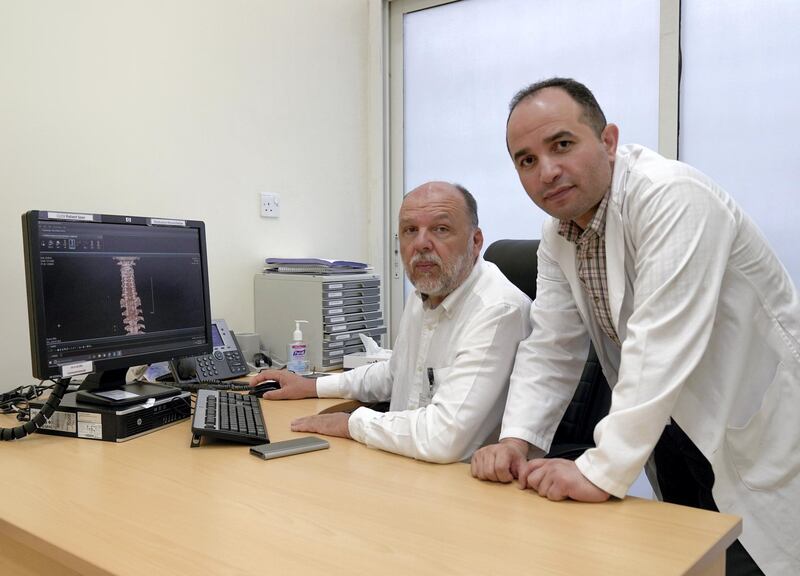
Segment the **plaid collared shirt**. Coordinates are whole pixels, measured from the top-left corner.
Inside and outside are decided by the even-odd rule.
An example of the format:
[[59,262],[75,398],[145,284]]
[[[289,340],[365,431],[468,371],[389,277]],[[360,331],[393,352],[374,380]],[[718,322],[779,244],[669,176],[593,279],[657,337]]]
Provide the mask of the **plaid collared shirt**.
[[613,323],[609,303],[606,264],[605,235],[605,225],[609,193],[606,193],[598,207],[596,212],[586,229],[582,230],[579,226],[572,221],[560,220],[558,234],[576,245],[576,256],[579,279],[592,304],[594,314],[602,329],[614,343],[621,345]]

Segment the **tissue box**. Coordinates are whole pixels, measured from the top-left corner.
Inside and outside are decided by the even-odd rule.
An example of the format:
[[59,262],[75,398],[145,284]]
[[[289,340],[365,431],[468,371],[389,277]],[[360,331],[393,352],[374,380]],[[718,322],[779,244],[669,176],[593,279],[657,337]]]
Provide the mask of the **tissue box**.
[[363,365],[388,360],[388,356],[384,354],[376,355],[369,355],[365,352],[358,352],[349,354],[343,356],[343,369],[351,369]]

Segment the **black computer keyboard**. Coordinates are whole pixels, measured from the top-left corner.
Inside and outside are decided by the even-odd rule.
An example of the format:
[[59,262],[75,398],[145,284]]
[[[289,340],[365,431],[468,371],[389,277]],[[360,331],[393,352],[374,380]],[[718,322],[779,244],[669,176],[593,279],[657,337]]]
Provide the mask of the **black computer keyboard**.
[[269,442],[260,402],[256,396],[239,394],[232,391],[206,390],[197,390],[197,396],[192,423],[192,447],[199,446],[202,437],[222,439],[249,444],[263,444]]

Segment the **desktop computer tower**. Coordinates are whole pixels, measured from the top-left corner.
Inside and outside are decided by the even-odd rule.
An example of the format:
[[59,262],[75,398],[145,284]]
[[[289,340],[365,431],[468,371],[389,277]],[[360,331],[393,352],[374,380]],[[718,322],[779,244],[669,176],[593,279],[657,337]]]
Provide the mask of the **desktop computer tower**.
[[281,363],[286,363],[287,345],[291,340],[296,320],[307,320],[307,324],[301,325],[310,369],[318,372],[342,369],[344,355],[365,350],[359,336],[364,333],[383,347],[386,332],[381,303],[381,276],[373,273],[316,275],[281,273],[260,273],[254,277],[254,316],[255,329],[271,357]]
[[[174,395],[151,400],[143,403],[118,407],[99,405],[79,402],[76,392],[67,393],[45,426],[39,429],[38,433],[115,442],[123,442],[157,430],[189,418],[191,414],[191,395],[188,391],[177,391]],[[31,418],[35,417],[44,405],[44,400],[31,401]]]

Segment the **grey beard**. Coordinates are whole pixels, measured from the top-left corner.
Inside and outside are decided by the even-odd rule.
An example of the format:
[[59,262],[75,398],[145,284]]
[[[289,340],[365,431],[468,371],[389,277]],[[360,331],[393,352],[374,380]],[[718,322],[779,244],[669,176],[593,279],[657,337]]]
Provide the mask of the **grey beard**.
[[422,258],[414,257],[411,262],[412,268],[414,263],[421,261],[430,261],[439,265],[439,274],[435,276],[422,275],[416,279],[410,279],[415,288],[421,293],[430,296],[438,297],[447,295],[456,289],[468,274],[470,269],[470,254],[466,252],[458,256],[456,260],[447,266],[443,265],[441,259],[435,256]]

